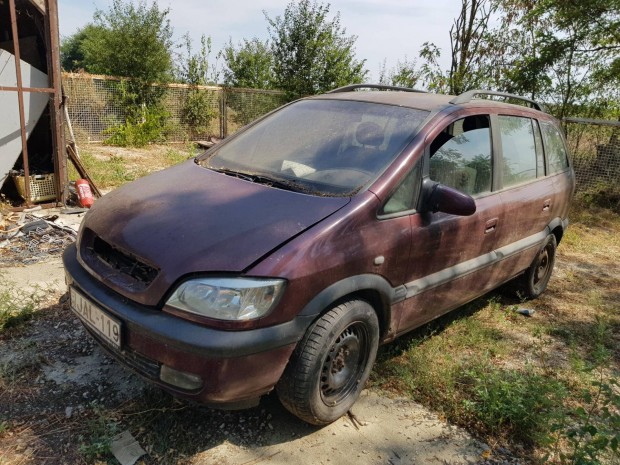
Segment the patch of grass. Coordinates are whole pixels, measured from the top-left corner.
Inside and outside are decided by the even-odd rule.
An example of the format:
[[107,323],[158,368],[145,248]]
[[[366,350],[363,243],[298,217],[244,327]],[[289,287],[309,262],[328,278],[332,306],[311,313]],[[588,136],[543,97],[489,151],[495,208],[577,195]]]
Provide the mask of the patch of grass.
[[95,183],[98,187],[104,189],[117,187],[127,182],[132,181],[148,173],[141,169],[136,170],[130,168],[130,166],[122,156],[113,155],[105,160],[100,159],[86,151],[81,152],[81,159]]
[[93,416],[87,422],[87,430],[84,434],[80,435],[80,441],[79,452],[89,464],[97,460],[112,458],[110,447],[113,439],[120,431],[118,423],[109,413],[99,406],[93,406]]
[[188,153],[177,150],[173,148],[166,150],[163,158],[167,165],[170,166],[180,163],[189,159],[196,155],[192,151]]
[[510,351],[510,342],[495,325],[504,324],[505,318],[495,300],[475,314],[455,321],[442,331],[415,339],[410,344],[399,356],[381,355],[373,376],[374,384],[386,388],[409,394],[428,403],[452,420],[457,420],[463,412],[462,400],[457,396],[462,384],[463,367],[468,366],[483,355],[489,361]]
[[[105,148],[94,146],[80,151],[81,160],[95,183],[101,189],[112,189],[164,168],[180,163],[196,155],[197,151],[194,146],[188,145],[174,148],[158,146],[151,146],[140,149],[129,149]],[[69,174],[70,179],[78,179],[79,175],[72,165],[70,165]]]
[[551,427],[553,420],[563,417],[563,408],[562,401],[566,393],[566,388],[563,383],[544,375],[529,365],[522,371],[499,368],[486,361],[478,361],[465,368],[462,381],[463,385],[462,400],[466,412],[470,413],[480,429],[488,434],[505,440],[516,441],[526,444],[548,445],[551,441]]
[[40,289],[36,288],[29,290],[16,289],[9,282],[0,292],[0,331],[20,326],[31,319],[38,305],[42,299],[42,293]]

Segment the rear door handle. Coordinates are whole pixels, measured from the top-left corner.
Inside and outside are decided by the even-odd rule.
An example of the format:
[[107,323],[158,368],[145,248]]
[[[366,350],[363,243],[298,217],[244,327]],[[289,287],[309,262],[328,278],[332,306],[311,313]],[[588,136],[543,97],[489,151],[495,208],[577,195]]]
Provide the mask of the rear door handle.
[[551,203],[551,199],[548,199],[543,202],[543,206],[542,210],[545,212],[550,210]]
[[492,218],[494,219],[488,220],[485,224],[485,234],[493,233],[496,229],[498,221],[498,218]]

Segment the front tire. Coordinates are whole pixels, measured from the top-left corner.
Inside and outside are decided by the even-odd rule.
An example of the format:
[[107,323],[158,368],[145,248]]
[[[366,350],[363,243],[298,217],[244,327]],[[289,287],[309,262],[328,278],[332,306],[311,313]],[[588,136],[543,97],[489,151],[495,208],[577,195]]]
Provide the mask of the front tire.
[[323,425],[331,423],[347,412],[357,399],[367,380],[376,357],[379,338],[379,326],[377,316],[372,306],[364,300],[352,300],[336,306],[320,318],[309,328],[304,337],[295,350],[276,388],[280,400],[288,411],[310,424]]

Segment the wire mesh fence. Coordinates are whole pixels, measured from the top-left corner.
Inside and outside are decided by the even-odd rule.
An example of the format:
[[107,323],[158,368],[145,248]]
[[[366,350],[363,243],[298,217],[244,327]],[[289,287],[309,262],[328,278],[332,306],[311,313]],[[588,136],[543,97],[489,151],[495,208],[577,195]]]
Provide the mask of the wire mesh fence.
[[[204,139],[210,136],[223,137],[234,132],[255,119],[287,102],[287,97],[283,92],[248,89],[238,89],[210,86],[192,86],[180,84],[165,85],[162,103],[166,113],[165,141],[170,142],[181,142]],[[68,98],[67,106],[77,143],[102,142],[109,137],[111,128],[124,123],[127,115],[121,103],[120,93],[124,92],[121,79],[112,77],[86,74],[63,73],[63,91]],[[194,125],[186,115],[190,99],[200,97],[200,106],[208,116],[206,124]]]
[[[162,101],[167,117],[165,140],[169,142],[182,142],[205,139],[210,136],[225,137],[264,114],[288,102],[285,92],[247,89],[171,84],[166,86]],[[85,74],[64,73],[63,78],[63,87],[68,100],[67,104],[77,143],[102,142],[109,137],[110,129],[125,122],[126,114],[118,96],[123,90],[120,79],[111,77]],[[565,124],[569,146],[577,179],[577,189],[582,191],[597,185],[618,186],[620,175],[620,122],[567,118]],[[197,127],[191,124],[186,117],[188,101],[196,95],[200,96],[202,108],[208,113],[207,123]]]
[[572,155],[577,184],[577,190],[584,191],[594,187],[620,187],[620,122],[577,118],[566,118],[567,139],[569,146],[569,150]]

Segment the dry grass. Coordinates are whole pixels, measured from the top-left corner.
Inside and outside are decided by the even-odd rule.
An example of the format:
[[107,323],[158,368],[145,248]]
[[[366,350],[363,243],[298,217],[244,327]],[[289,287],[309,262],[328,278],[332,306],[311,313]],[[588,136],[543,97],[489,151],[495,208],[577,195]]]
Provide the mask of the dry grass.
[[[198,150],[190,145],[165,146],[161,145],[153,145],[145,149],[117,147],[101,145],[87,145],[82,147],[80,151],[81,159],[95,183],[101,190],[108,191],[146,175],[189,159],[198,154]],[[78,179],[77,171],[70,169],[70,180]]]

